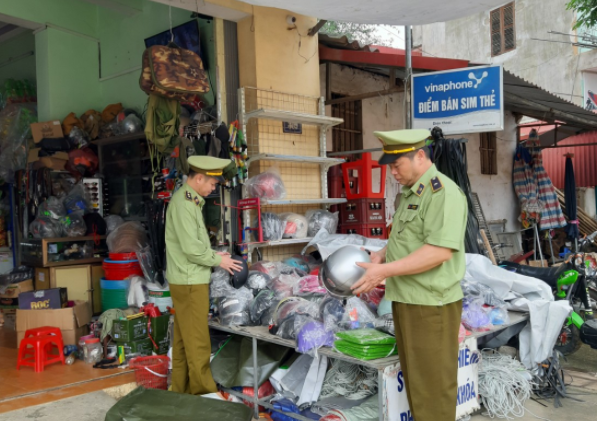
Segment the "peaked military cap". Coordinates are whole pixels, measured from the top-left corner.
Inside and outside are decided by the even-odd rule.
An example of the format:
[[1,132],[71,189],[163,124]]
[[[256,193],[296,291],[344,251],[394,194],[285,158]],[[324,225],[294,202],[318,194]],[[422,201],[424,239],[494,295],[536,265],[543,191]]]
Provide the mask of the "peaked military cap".
[[374,134],[383,144],[383,154],[379,162],[380,165],[384,165],[392,163],[402,155],[423,148],[426,144],[427,139],[431,136],[430,131],[425,129],[409,129],[407,130],[381,131],[375,131]]
[[210,156],[192,156],[188,158],[188,163],[191,170],[197,173],[202,174],[216,178],[221,182],[224,182],[225,180],[223,176],[223,169],[231,163],[231,160],[212,157]]

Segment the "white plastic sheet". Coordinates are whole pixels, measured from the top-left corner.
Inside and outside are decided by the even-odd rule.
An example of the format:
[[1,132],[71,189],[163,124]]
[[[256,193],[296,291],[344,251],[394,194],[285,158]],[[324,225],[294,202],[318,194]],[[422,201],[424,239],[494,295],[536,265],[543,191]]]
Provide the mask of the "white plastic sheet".
[[344,234],[329,234],[325,229],[321,229],[305,247],[303,250],[303,254],[307,251],[310,246],[316,247],[321,255],[322,259],[326,260],[328,256],[341,247],[348,245],[359,247],[363,247],[371,251],[379,251],[387,245],[387,240],[371,239],[360,235],[352,234],[348,235]]
[[507,309],[514,311],[530,312],[530,320],[520,334],[520,359],[527,369],[532,370],[536,369],[537,365],[550,356],[560,331],[565,321],[572,309],[567,301],[554,301],[553,295],[549,286],[544,282],[538,279],[517,274],[492,265],[489,259],[481,255],[466,254],[467,266],[464,279],[482,283],[492,288],[498,296],[507,302]]
[[242,0],[247,3],[258,6],[265,6],[288,10],[297,13],[329,20],[373,24],[406,25],[419,25],[447,21],[494,9],[505,4],[505,0],[452,0],[448,1],[442,0],[369,0],[365,2],[361,0],[303,0],[299,1],[293,0]]

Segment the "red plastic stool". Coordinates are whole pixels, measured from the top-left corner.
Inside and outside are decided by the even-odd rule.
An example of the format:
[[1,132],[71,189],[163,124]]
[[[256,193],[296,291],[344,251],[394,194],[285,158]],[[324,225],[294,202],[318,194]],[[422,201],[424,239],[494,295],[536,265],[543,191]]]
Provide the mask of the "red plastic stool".
[[[36,373],[44,371],[44,367],[55,362],[61,362],[64,366],[65,360],[63,352],[63,343],[62,338],[55,335],[48,335],[44,336],[32,336],[21,340],[19,350],[17,365],[17,371],[22,366],[34,367]],[[54,346],[58,349],[58,355],[49,353]]]
[[44,326],[45,327],[41,327],[27,330],[24,337],[27,338],[34,336],[41,336],[54,335],[58,337],[62,340],[62,336],[61,331],[60,329],[56,327]]

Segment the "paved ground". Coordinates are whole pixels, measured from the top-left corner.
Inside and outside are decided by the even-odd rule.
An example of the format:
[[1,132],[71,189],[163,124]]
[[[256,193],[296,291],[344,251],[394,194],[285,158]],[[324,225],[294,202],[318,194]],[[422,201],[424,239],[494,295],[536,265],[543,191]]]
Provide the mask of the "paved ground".
[[[16,411],[0,414],[0,421],[103,421],[108,410],[116,403],[116,399],[103,392],[95,392],[62,400],[47,404],[31,407]],[[528,412],[519,420],[538,420],[534,415],[552,421],[591,420],[596,419],[597,409],[597,375],[590,373],[577,373],[573,372],[567,377],[572,379],[572,385],[568,388],[571,394],[584,402],[577,402],[571,399],[562,400],[563,407],[555,409],[552,401],[542,401],[542,404],[534,401],[528,401],[527,406]],[[487,421],[491,419],[480,414],[475,414],[470,421]]]
[[597,350],[591,348],[587,345],[583,344],[579,350],[575,353],[567,357],[567,361],[563,362],[563,366],[567,369],[572,370],[590,373],[597,373]]

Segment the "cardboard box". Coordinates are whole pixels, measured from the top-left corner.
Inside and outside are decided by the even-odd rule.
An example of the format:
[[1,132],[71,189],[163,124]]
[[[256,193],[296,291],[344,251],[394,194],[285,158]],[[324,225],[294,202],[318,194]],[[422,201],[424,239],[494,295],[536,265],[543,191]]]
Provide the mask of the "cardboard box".
[[[42,158],[39,157],[39,152],[42,148],[33,148],[29,150],[28,159],[28,163],[33,163],[38,161]],[[69,157],[67,152],[55,152],[50,158],[54,158],[68,161]]]
[[33,169],[37,170],[43,168],[49,168],[57,171],[61,171],[65,169],[65,166],[69,159],[65,160],[54,157],[43,157],[36,161],[33,165]]
[[50,268],[35,268],[35,289],[40,290],[51,289],[50,282]]
[[60,138],[64,137],[60,120],[51,121],[34,123],[30,125],[33,139],[36,144],[40,142],[43,138]]
[[147,317],[140,317],[140,318],[129,320],[116,320],[113,322],[112,333],[112,337],[114,341],[120,344],[148,338],[148,321]]
[[54,288],[45,290],[26,292],[19,294],[19,309],[26,310],[34,310],[57,309],[64,308],[68,305],[67,288]]
[[91,320],[91,305],[87,302],[77,301],[74,307],[70,308],[51,310],[17,310],[16,314],[17,344],[22,340],[25,334],[26,330],[46,326],[51,326],[60,328],[62,333],[64,345],[69,345],[78,344],[79,338],[88,334],[88,324]]
[[34,291],[33,280],[27,280],[22,282],[14,284],[10,284],[4,294],[0,294],[0,308],[8,310],[13,309],[17,309],[19,306],[19,294],[30,291]]
[[0,317],[2,317],[4,322],[4,329],[6,329],[14,331],[16,330],[16,314],[2,314]]

